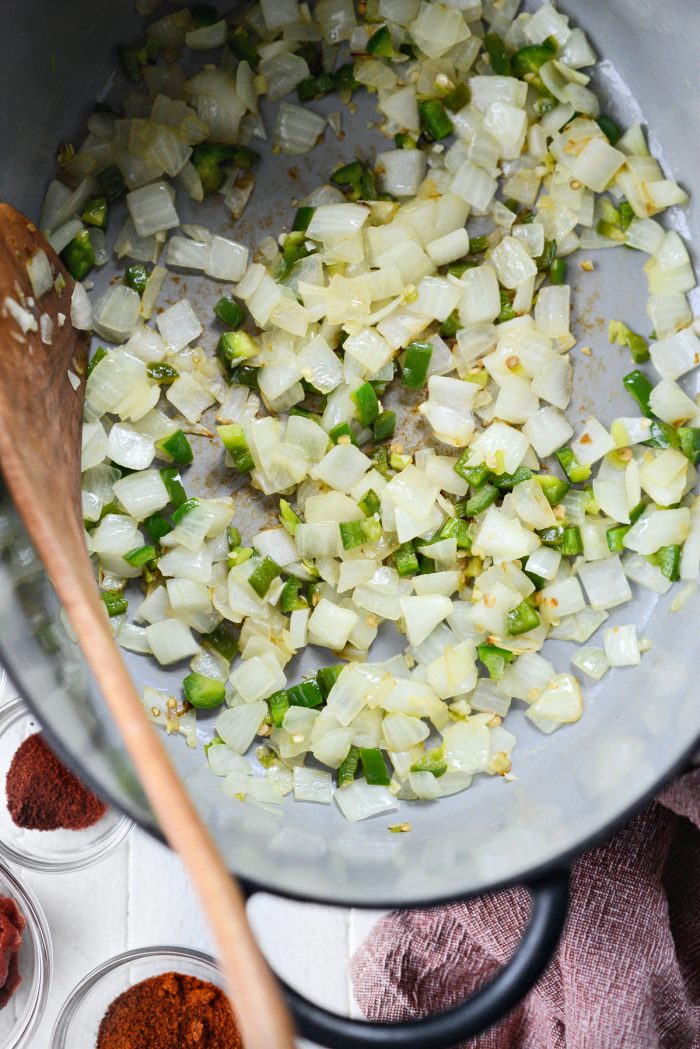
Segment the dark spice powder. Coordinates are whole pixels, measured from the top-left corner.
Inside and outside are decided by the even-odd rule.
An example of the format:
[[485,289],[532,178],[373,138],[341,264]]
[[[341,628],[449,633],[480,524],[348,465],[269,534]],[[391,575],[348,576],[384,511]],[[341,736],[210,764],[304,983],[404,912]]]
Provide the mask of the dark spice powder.
[[78,830],[86,829],[100,820],[107,810],[106,805],[83,785],[80,781],[54,754],[39,733],[34,733],[22,743],[13,757],[6,779],[7,808],[15,824],[23,828],[44,831],[59,829]]
[[20,912],[14,899],[0,896],[0,1009],[5,1007],[22,982],[22,978],[19,972],[19,952],[22,941],[22,936],[26,923],[24,917]]
[[213,984],[185,974],[170,972],[140,982],[114,1000],[102,1020],[98,1033],[96,1049],[242,1049],[242,1043],[231,1008],[223,992]]

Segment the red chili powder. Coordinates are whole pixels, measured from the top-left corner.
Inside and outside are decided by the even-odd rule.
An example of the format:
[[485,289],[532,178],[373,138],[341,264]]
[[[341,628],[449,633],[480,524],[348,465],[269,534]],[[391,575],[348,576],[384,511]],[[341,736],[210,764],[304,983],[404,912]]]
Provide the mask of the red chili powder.
[[19,972],[19,952],[22,941],[22,934],[26,924],[25,920],[13,899],[8,897],[0,897],[0,1009],[5,1007],[22,982],[22,978]]
[[96,1049],[242,1049],[242,1043],[231,1008],[222,990],[213,984],[185,974],[169,972],[145,980],[135,985],[114,1000],[102,1020],[98,1032]]
[[44,831],[59,829],[76,830],[86,829],[99,821],[106,812],[107,806],[83,785],[80,781],[54,754],[38,732],[27,738],[20,746],[13,757],[6,779],[7,808],[16,825],[23,828]]

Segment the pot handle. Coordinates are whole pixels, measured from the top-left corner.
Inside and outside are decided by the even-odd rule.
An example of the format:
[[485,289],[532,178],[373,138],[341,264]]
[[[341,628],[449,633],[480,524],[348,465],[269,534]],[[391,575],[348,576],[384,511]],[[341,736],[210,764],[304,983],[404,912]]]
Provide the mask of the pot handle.
[[532,913],[519,946],[514,954],[493,979],[468,1000],[446,1011],[417,1020],[394,1023],[375,1023],[339,1016],[313,1003],[282,981],[280,983],[300,1035],[330,1049],[360,1049],[380,1046],[386,1049],[448,1049],[480,1033],[501,1019],[524,997],[545,970],[558,944],[567,916],[569,889],[569,870],[558,869],[529,881],[526,886],[533,897]]

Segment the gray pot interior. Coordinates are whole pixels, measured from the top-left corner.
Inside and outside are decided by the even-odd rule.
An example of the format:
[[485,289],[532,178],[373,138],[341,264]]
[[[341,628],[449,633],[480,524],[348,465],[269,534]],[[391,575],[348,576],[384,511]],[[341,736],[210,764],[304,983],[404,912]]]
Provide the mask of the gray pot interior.
[[[578,848],[626,811],[684,759],[700,735],[700,706],[695,695],[695,651],[700,600],[697,596],[677,615],[668,611],[673,592],[662,599],[639,589],[634,603],[613,614],[608,624],[636,621],[654,645],[639,668],[611,671],[599,685],[586,684],[586,712],[580,723],[546,738],[528,725],[521,710],[510,713],[507,725],[517,736],[512,783],[481,777],[469,791],[437,803],[406,803],[395,818],[412,822],[411,834],[388,834],[386,816],[353,826],[334,807],[287,802],[284,819],[227,799],[203,765],[202,745],[190,752],[181,739],[168,740],[169,750],[234,872],[277,891],[326,901],[376,905],[427,902],[472,892],[516,878]],[[0,196],[36,219],[60,141],[80,141],[93,99],[104,97],[114,79],[114,44],[135,37],[141,23],[129,1],[103,0],[99,8],[72,0],[57,5],[38,0],[5,0],[6,31],[0,38],[0,142]],[[58,618],[53,592],[4,493],[0,513],[0,641],[3,662],[62,750],[114,802],[152,830],[153,820],[97,690]],[[609,113],[625,125],[643,117],[651,127],[650,141],[670,175],[700,196],[700,76],[697,49],[700,32],[700,6],[672,0],[660,7],[649,0],[620,0],[584,5],[568,0],[560,5],[588,31],[599,53],[608,56],[596,73]],[[646,333],[644,257],[620,248],[594,254],[596,271],[575,277],[576,334],[594,353],[588,358],[573,350],[577,371],[573,420],[595,411],[606,422],[630,409],[619,380],[630,367],[627,354],[607,346],[607,319],[617,316]],[[291,197],[300,197],[324,179],[337,161],[373,144],[365,128],[372,104],[344,122],[349,136],[341,148],[331,135],[311,156],[292,161],[265,152],[253,200],[233,235],[250,243],[292,218]],[[172,675],[136,656],[130,663],[138,684],[175,685],[186,670]],[[187,292],[204,320],[217,296],[191,277],[172,289],[174,299]],[[685,237],[698,229],[697,200],[669,219]],[[549,642],[546,651],[559,670],[568,670],[573,646]],[[197,220],[214,229],[226,217],[214,202],[196,210]],[[238,499],[244,525],[256,511]],[[698,391],[698,379],[691,374],[687,387],[692,396]],[[201,721],[202,739],[211,734],[211,723]],[[294,184],[288,179],[291,163],[298,169]]]

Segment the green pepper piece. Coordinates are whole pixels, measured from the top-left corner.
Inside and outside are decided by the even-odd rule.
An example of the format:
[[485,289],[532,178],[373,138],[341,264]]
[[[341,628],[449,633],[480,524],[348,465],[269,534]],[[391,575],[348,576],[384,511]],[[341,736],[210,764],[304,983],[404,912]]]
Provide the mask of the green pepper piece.
[[678,435],[680,443],[680,449],[693,464],[696,464],[700,458],[700,429],[691,427],[684,426],[678,428]]
[[250,472],[255,466],[241,425],[235,424],[225,424],[217,426],[217,432],[237,471],[242,474]]
[[337,680],[341,672],[346,664],[341,663],[325,667],[319,668],[316,674],[316,680],[321,692],[323,699],[326,700],[330,692]]
[[504,323],[516,318],[517,314],[513,308],[511,298],[512,293],[507,292],[504,288],[499,291],[501,307],[495,323]]
[[637,369],[636,369],[624,376],[622,381],[625,388],[635,401],[646,417],[653,418],[653,413],[650,407],[649,397],[653,388],[653,385],[646,375]]
[[329,437],[333,444],[344,443],[348,442],[342,439],[348,438],[351,444],[356,444],[357,443],[353,432],[350,426],[346,421],[338,424],[329,431]]
[[452,517],[447,520],[440,529],[439,538],[456,538],[457,549],[470,550],[472,545],[472,540],[469,531],[469,525],[463,520],[458,517]]
[[443,102],[439,99],[429,99],[419,103],[419,112],[421,127],[428,140],[438,141],[450,136],[454,130],[453,124],[445,109]]
[[631,526],[629,525],[618,525],[610,528],[606,532],[606,537],[608,548],[612,554],[620,553],[624,547],[623,540]]
[[359,766],[360,758],[360,752],[359,748],[355,746],[351,746],[348,754],[339,767],[338,772],[338,787],[341,788],[354,781]]
[[529,45],[519,49],[511,56],[511,66],[513,75],[522,79],[526,77],[536,86],[542,81],[536,75],[543,64],[551,60],[557,54],[557,47],[556,42],[552,37],[548,37],[542,44]]
[[72,277],[77,281],[82,281],[95,266],[96,260],[92,243],[87,230],[81,230],[61,252],[61,258]]
[[417,144],[416,139],[406,132],[400,132],[394,135],[394,139],[395,145],[397,149],[413,149],[417,148]]
[[402,366],[402,381],[405,386],[414,389],[419,389],[425,384],[433,350],[433,345],[429,342],[414,340],[407,346]]
[[572,486],[569,483],[560,478],[553,475],[535,475],[535,478],[540,485],[547,500],[551,506],[558,505]]
[[565,283],[567,274],[567,263],[565,259],[561,258],[556,258],[552,264],[549,271],[549,278],[552,284],[557,285],[562,285]]
[[412,541],[408,541],[401,544],[394,552],[394,559],[396,571],[400,577],[405,578],[417,574],[419,570],[419,561]]
[[286,500],[280,498],[279,505],[279,515],[280,521],[283,526],[290,535],[295,535],[298,526],[300,522],[300,517]]
[[552,526],[538,532],[541,542],[545,545],[559,549],[564,535],[564,526]]
[[260,349],[250,335],[242,330],[224,332],[220,335],[217,345],[217,355],[226,368],[231,369],[242,362],[257,355]]
[[100,346],[96,350],[93,356],[89,361],[87,366],[86,377],[89,379],[94,369],[108,354],[106,349]]
[[202,143],[194,147],[191,160],[200,178],[205,196],[217,191],[221,188],[225,180],[225,174],[221,166],[226,162],[232,162],[236,160],[238,148],[234,145],[229,145],[206,143]]
[[168,385],[175,381],[179,376],[179,372],[172,366],[164,362],[150,362],[146,367],[147,375],[161,385]]
[[272,582],[281,574],[281,568],[270,556],[264,556],[248,578],[248,583],[258,596],[262,598],[266,595]]
[[517,636],[535,629],[539,626],[541,621],[539,615],[536,611],[527,601],[523,601],[515,608],[508,612],[506,617],[508,633],[512,636]]
[[464,517],[473,517],[484,511],[496,501],[499,495],[499,490],[492,483],[487,483],[480,488],[473,496],[466,501],[464,513]]
[[572,557],[577,556],[583,553],[583,543],[579,526],[568,526],[564,528],[561,540],[559,546],[559,550],[562,555]]
[[590,477],[591,473],[590,467],[579,463],[573,451],[569,447],[564,447],[554,453],[563,470],[567,478],[572,484],[583,483]]
[[471,98],[471,92],[469,86],[464,82],[460,82],[441,99],[445,108],[453,113],[457,113],[469,103]]
[[680,448],[681,442],[678,429],[660,420],[653,420],[650,429],[650,436],[648,440],[642,443],[651,447],[664,448]]
[[356,200],[360,199],[362,192],[361,187],[365,168],[359,160],[355,160],[342,166],[332,173],[329,180],[331,183],[351,192],[349,193],[350,199]]
[[542,254],[535,259],[538,271],[543,272],[550,271],[556,260],[557,246],[557,241],[553,239],[545,239],[544,248]]
[[445,338],[454,338],[462,326],[460,321],[458,310],[455,309],[441,325],[439,330],[441,335]]
[[514,658],[514,654],[510,651],[491,644],[483,643],[477,646],[478,657],[486,668],[492,680],[500,680],[503,676],[506,665],[511,663]]
[[385,479],[390,480],[393,475],[392,474],[389,463],[389,455],[386,446],[382,445],[374,449],[370,457],[374,467]]
[[469,465],[470,449],[465,449],[461,454],[453,468],[457,474],[471,486],[477,490],[484,486],[490,475],[490,470],[484,463],[474,467]]
[[286,713],[290,706],[297,706],[309,708],[313,708],[322,704],[323,698],[315,680],[309,680],[275,693],[269,698],[270,710],[275,726],[281,727]]
[[280,267],[283,271],[279,276],[275,274],[277,280],[285,279],[291,272],[294,266],[299,260],[308,256],[312,252],[307,246],[305,235],[300,232],[290,232],[286,237],[282,249],[282,266]]
[[410,771],[415,773],[422,772],[431,772],[436,778],[440,778],[447,770],[447,762],[444,756],[444,744],[439,747],[425,751],[421,757],[412,765]]
[[121,171],[117,165],[110,165],[97,175],[97,180],[104,196],[109,204],[113,203],[126,194],[126,184]]
[[143,78],[143,67],[147,64],[148,58],[147,50],[145,46],[139,47],[132,47],[118,46],[117,53],[122,70],[127,79],[136,84],[141,82]]
[[246,317],[246,312],[243,307],[229,296],[223,296],[218,302],[214,308],[215,315],[228,327],[232,329],[237,329],[242,324]]
[[148,279],[148,271],[143,263],[134,263],[126,268],[124,275],[124,284],[134,290],[142,297],[146,287]]
[[500,491],[510,491],[519,484],[531,479],[533,474],[527,467],[521,466],[512,474],[505,473],[493,476],[490,482]]
[[392,42],[390,32],[386,24],[377,28],[370,37],[367,44],[367,53],[379,57],[390,58],[394,58],[396,54]]
[[615,145],[621,136],[621,131],[617,124],[609,117],[605,114],[601,114],[595,118],[596,122],[607,138],[611,145]]
[[247,30],[243,28],[238,28],[228,34],[227,41],[228,45],[239,60],[248,62],[252,69],[256,69],[259,62],[259,57],[257,48],[253,43]]
[[103,230],[107,227],[108,206],[105,196],[94,196],[87,199],[82,215],[82,220],[87,224]]
[[512,76],[511,63],[511,57],[509,49],[507,48],[502,39],[497,33],[492,32],[485,34],[484,41],[484,47],[490,59],[492,69],[495,75]]
[[142,567],[157,558],[158,552],[155,545],[144,545],[133,549],[124,555],[124,560],[133,567]]
[[156,442],[156,448],[157,452],[168,456],[174,461],[181,465],[189,465],[193,460],[193,454],[192,449],[187,437],[182,430],[177,430]]
[[106,607],[107,613],[110,618],[124,613],[128,610],[128,601],[120,591],[105,590],[100,592],[100,597]]
[[352,549],[363,544],[366,540],[361,521],[355,521],[351,522],[343,522],[339,524],[339,528],[343,547],[346,550]]
[[230,663],[238,651],[238,646],[236,641],[232,636],[223,621],[211,632],[202,636],[202,642],[215,651]]
[[334,91],[337,86],[336,78],[331,74],[323,72],[315,76],[311,76],[302,80],[297,85],[297,94],[300,101],[305,102],[319,99]]
[[248,561],[254,555],[254,551],[252,547],[247,547],[239,546],[229,551],[228,566],[230,568],[236,567]]
[[351,61],[338,67],[333,75],[333,80],[335,88],[339,90],[353,91],[360,86],[354,75],[354,65]]
[[289,577],[286,581],[280,597],[280,611],[285,614],[304,609],[308,607],[308,603],[306,599],[300,592],[302,588],[302,582],[294,577]]
[[323,704],[324,700],[320,687],[317,681],[312,678],[291,686],[286,689],[290,704],[310,708],[314,708]]
[[646,504],[642,499],[630,512],[630,518],[631,524],[634,524],[639,518],[642,514],[646,508]]
[[178,469],[174,467],[167,467],[160,470],[160,474],[169,496],[169,500],[175,507],[179,507],[185,504],[187,497]]
[[624,200],[620,203],[619,209],[621,230],[626,231],[635,217],[633,208],[631,206],[628,201]]
[[680,578],[681,545],[674,544],[662,547],[652,555],[653,561],[659,568],[664,576],[672,582],[677,582]]
[[157,543],[166,535],[173,531],[171,523],[162,515],[157,513],[146,518],[142,523],[144,528],[152,540]]
[[199,506],[199,499],[195,497],[191,497],[179,505],[172,514],[172,519],[176,527],[186,516],[186,515]]
[[365,382],[350,394],[351,398],[355,406],[355,413],[360,424],[363,428],[370,426],[377,418],[379,413],[378,400],[375,391],[370,382]]
[[286,691],[280,691],[270,696],[268,701],[270,708],[270,713],[275,726],[279,728],[282,727],[283,721],[290,704]]
[[379,748],[360,748],[360,756],[366,781],[371,785],[389,786],[390,778],[386,768],[385,761],[382,753]]
[[316,209],[310,206],[302,206],[296,212],[292,227],[292,232],[306,232]]
[[198,709],[212,709],[218,706],[225,700],[225,682],[194,672],[186,676],[183,681],[183,691],[185,698],[190,705]]
[[381,511],[381,502],[377,494],[373,489],[369,489],[362,498],[358,501],[358,505],[366,516],[371,516]]
[[241,365],[231,370],[230,378],[232,382],[253,389],[259,389],[258,373],[259,369],[253,366]]
[[608,327],[608,339],[611,344],[627,346],[630,350],[634,363],[640,364],[649,361],[650,356],[647,342],[642,336],[636,333],[620,320],[610,320]]
[[380,442],[389,439],[394,435],[396,426],[396,413],[390,410],[385,410],[379,413],[373,425],[373,434],[375,442]]

